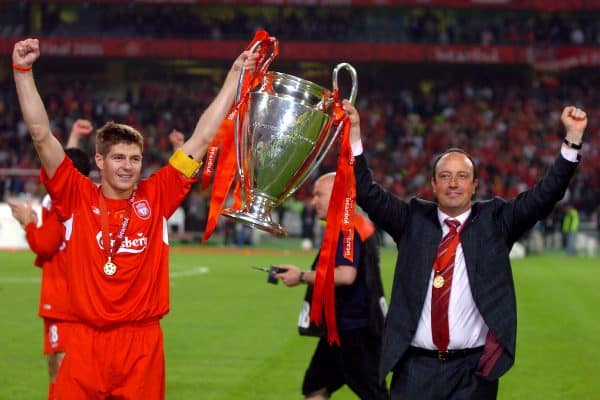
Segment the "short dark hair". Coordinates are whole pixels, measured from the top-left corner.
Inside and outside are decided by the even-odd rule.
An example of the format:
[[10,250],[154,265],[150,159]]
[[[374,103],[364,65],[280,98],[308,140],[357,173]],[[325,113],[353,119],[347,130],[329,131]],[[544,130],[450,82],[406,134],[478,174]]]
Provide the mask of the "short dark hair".
[[73,147],[65,149],[66,155],[71,159],[76,169],[84,175],[88,176],[91,170],[91,166],[90,159],[89,155],[84,151],[78,148]]
[[97,130],[96,139],[96,152],[102,156],[106,156],[113,145],[120,143],[136,144],[140,147],[140,151],[143,152],[144,139],[142,134],[134,128],[128,125],[116,123],[112,121],[110,121]]
[[475,163],[472,157],[464,150],[460,148],[454,147],[455,148],[450,148],[445,151],[437,156],[433,162],[432,173],[432,178],[435,179],[435,176],[437,165],[442,157],[450,153],[458,153],[462,154],[467,157],[470,161],[472,165],[473,169],[473,180],[477,179],[477,168]]

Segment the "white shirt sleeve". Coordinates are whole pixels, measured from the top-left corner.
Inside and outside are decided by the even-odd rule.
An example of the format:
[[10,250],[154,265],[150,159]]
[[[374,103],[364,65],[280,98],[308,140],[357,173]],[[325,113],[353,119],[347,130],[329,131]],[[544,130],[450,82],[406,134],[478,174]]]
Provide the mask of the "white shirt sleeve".
[[362,154],[363,152],[363,150],[362,141],[357,141],[352,143],[351,142],[352,155],[354,156],[358,156]]
[[[573,162],[577,162],[578,160],[577,159],[579,152],[577,149],[574,149],[564,144],[561,147],[561,155],[567,160]],[[353,150],[354,152],[354,147]]]

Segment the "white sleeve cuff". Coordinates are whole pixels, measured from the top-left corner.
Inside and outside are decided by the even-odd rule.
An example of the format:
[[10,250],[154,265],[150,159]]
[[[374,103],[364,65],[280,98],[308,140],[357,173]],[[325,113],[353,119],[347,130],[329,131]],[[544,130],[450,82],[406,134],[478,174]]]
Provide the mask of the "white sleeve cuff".
[[568,146],[564,144],[561,147],[561,155],[567,160],[573,162],[578,162],[577,158],[579,153],[579,151]]
[[362,140],[361,142],[360,140],[352,143],[351,142],[352,155],[354,156],[358,156],[362,154],[363,152]]

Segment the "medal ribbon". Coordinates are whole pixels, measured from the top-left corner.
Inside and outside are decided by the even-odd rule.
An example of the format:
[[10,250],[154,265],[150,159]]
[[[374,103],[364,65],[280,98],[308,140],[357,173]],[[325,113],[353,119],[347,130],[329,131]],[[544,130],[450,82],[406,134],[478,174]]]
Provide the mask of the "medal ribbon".
[[[457,247],[460,242],[460,235],[463,228],[462,224],[458,228],[455,235],[449,239],[448,245],[444,244],[447,249],[452,249],[452,251],[447,251],[437,255],[434,261],[433,267],[435,272],[434,277],[443,273],[450,263],[449,261],[454,258],[456,253]],[[442,245],[440,243],[440,248]]]
[[[250,49],[258,42],[270,42],[272,46],[272,53],[267,57],[270,46],[262,46],[258,49],[259,55],[257,63],[260,67],[251,74],[246,75],[243,82],[239,100],[235,103],[221,125],[218,132],[209,146],[207,154],[207,162],[202,174],[202,188],[207,188],[214,172],[213,188],[211,194],[208,219],[202,241],[204,243],[209,239],[217,225],[219,216],[236,175],[236,162],[234,136],[234,121],[238,114],[243,117],[246,110],[250,90],[262,81],[268,67],[278,52],[278,47],[276,39],[263,30],[258,30],[246,50]],[[234,204],[242,204],[240,190],[235,190],[234,195]],[[245,192],[245,196],[251,195]]]
[[126,209],[125,214],[120,227],[114,241],[114,245],[112,245],[109,234],[109,229],[108,212],[104,196],[100,190],[99,205],[101,217],[102,238],[103,252],[109,261],[113,260],[115,255],[124,239],[126,230],[129,224],[132,210],[136,195],[136,191],[134,189],[128,201],[128,205]]
[[335,290],[334,273],[339,235],[342,231],[344,257],[353,262],[355,204],[356,192],[354,170],[354,160],[350,144],[350,122],[343,109],[336,90],[333,94],[335,101],[333,114],[335,130],[342,122],[341,144],[335,178],[326,219],[326,227],[320,252],[319,259],[317,263],[310,317],[315,324],[320,325],[324,313],[328,337],[329,344],[335,343],[340,344],[336,323],[335,306]]

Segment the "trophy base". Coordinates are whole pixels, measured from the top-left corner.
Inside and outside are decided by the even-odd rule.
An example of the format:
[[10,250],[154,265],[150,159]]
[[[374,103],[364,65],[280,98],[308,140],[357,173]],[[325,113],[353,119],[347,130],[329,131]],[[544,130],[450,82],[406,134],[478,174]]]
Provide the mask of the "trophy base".
[[232,209],[227,209],[223,211],[222,215],[229,218],[234,220],[264,231],[273,234],[281,236],[287,236],[287,232],[280,224],[273,222],[269,220],[265,220],[260,218],[256,215],[248,212],[244,212]]

